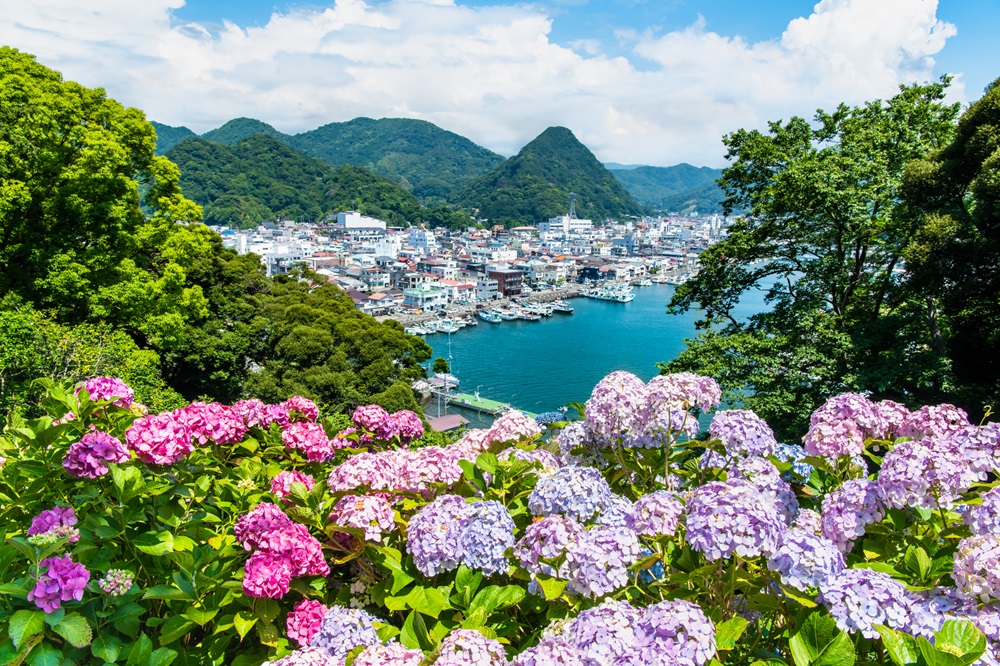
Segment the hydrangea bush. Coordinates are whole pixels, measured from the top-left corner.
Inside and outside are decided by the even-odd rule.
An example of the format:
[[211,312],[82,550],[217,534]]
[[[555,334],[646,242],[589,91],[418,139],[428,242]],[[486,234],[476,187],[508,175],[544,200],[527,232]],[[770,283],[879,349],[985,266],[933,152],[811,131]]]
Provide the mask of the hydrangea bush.
[[251,399],[230,405],[196,402],[170,413],[148,414],[121,380],[104,376],[69,388],[46,381],[45,417],[9,423],[0,440],[0,496],[6,515],[0,558],[0,665],[85,663],[375,666],[578,666],[883,664],[1000,664],[1000,438],[995,424],[973,425],[964,412],[948,404],[915,409],[853,393],[833,397],[817,409],[801,442],[779,443],[766,423],[750,411],[718,408],[721,394],[713,380],[684,372],[644,381],[617,371],[598,384],[574,423],[554,413],[535,420],[512,410],[487,429],[467,431],[453,441],[426,433],[419,415],[362,404],[350,415],[322,415],[321,407],[299,395],[275,406]]

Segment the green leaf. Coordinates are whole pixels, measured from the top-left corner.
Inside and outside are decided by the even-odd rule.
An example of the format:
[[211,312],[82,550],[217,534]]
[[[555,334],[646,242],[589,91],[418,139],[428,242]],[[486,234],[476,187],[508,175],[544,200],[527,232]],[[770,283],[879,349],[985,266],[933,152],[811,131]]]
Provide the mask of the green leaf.
[[559,598],[567,585],[568,581],[557,579],[550,576],[538,575],[536,579],[543,592],[545,599],[551,601]]
[[110,636],[98,635],[91,646],[91,653],[96,657],[106,662],[112,663],[116,662],[121,652],[122,645],[121,640],[114,636]]
[[15,647],[19,649],[27,639],[43,630],[45,613],[41,611],[19,610],[10,618],[8,626],[8,634]]
[[716,626],[716,635],[717,649],[721,651],[733,649],[749,624],[747,620],[739,616],[734,617]]
[[919,576],[921,581],[925,580],[931,568],[931,561],[927,553],[923,548],[915,546],[911,546],[907,551],[904,557],[904,563],[910,570],[916,572]]
[[959,656],[967,663],[971,663],[977,660],[985,651],[987,647],[986,639],[982,632],[968,620],[947,620],[935,635],[935,645],[936,649]]
[[47,643],[40,643],[27,655],[26,662],[31,666],[60,666],[63,660],[63,653],[59,650]]
[[191,606],[185,612],[183,615],[200,626],[203,626],[212,620],[217,614],[219,610],[218,608],[206,609],[201,609]]
[[406,598],[406,602],[407,606],[421,613],[437,619],[441,612],[446,608],[450,608],[447,598],[438,590],[434,588],[415,587]]
[[480,571],[471,569],[462,564],[457,571],[455,581],[455,589],[458,594],[461,607],[467,607],[481,584],[483,576]]
[[883,644],[890,657],[897,666],[915,666],[919,661],[919,653],[915,641],[911,636],[882,625],[874,625],[881,637]]
[[480,608],[488,615],[496,610],[508,607],[521,601],[526,595],[525,589],[517,585],[499,586],[493,585],[485,588],[476,595],[469,607],[470,612]]
[[63,618],[60,622],[53,627],[53,631],[64,638],[68,643],[77,648],[81,648],[90,645],[93,637],[93,633],[89,624],[83,616],[77,613],[71,613]]
[[151,653],[149,661],[149,666],[168,666],[175,660],[178,655],[178,652],[169,648],[161,647]]
[[496,455],[488,452],[483,452],[476,459],[476,466],[484,472],[492,474],[496,472],[499,461]]
[[195,624],[183,616],[178,615],[171,617],[164,622],[159,634],[159,641],[161,646],[165,646],[188,634]]
[[848,634],[840,630],[832,617],[814,612],[808,616],[799,629],[789,640],[789,645],[796,666],[852,666],[856,660],[853,644]]
[[250,613],[245,611],[239,611],[234,618],[233,623],[241,639],[246,637],[258,620],[258,618]]
[[157,585],[145,591],[142,599],[184,600],[193,600],[193,598],[188,594],[171,585]]
[[143,632],[136,641],[132,644],[126,664],[126,666],[147,666],[150,656],[152,652],[152,640]]
[[168,531],[160,532],[149,532],[136,536],[132,542],[134,546],[144,553],[155,556],[161,556],[174,550],[174,538],[172,533]]
[[916,644],[921,656],[928,666],[965,666],[965,662],[958,656],[936,649],[926,638],[917,636],[916,639]]
[[404,622],[400,635],[400,641],[408,648],[428,651],[434,648],[434,645],[430,638],[424,621],[419,613],[415,611],[411,611]]
[[23,585],[15,583],[0,583],[0,595],[25,596],[31,589]]
[[[145,608],[139,604],[130,602],[118,608],[107,620],[112,622],[141,616],[146,612]],[[161,597],[153,597],[156,598],[163,598]]]

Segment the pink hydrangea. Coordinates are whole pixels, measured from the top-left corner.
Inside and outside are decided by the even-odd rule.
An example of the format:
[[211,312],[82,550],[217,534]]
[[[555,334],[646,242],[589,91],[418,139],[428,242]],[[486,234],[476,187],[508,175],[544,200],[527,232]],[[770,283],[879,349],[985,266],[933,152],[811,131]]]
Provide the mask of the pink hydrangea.
[[233,408],[217,403],[194,402],[189,405],[174,411],[174,419],[188,428],[193,440],[202,446],[211,442],[218,444],[232,444],[240,441],[245,437],[247,430],[242,415]]
[[126,433],[126,440],[130,449],[135,452],[142,461],[148,464],[171,465],[186,457],[193,449],[191,432],[168,412],[137,419]]
[[815,425],[822,423],[834,423],[849,421],[855,425],[862,435],[863,439],[872,438],[884,438],[889,426],[881,417],[879,409],[866,397],[857,393],[844,393],[830,398],[811,415],[810,424]]
[[620,437],[633,430],[640,430],[645,426],[649,409],[649,392],[644,382],[633,374],[623,371],[615,371],[603,378],[595,387],[585,406],[585,426],[591,439],[603,446],[609,446]]
[[320,424],[307,421],[299,421],[290,424],[282,433],[282,440],[287,448],[301,450],[310,462],[322,461],[328,458],[334,451],[333,445]]
[[69,555],[60,557],[53,557],[42,560],[39,564],[39,577],[34,588],[30,591],[27,598],[46,613],[51,613],[60,608],[62,602],[74,600],[81,601],[91,574],[84,565],[72,561]]
[[231,407],[241,418],[246,427],[268,427],[272,421],[270,410],[267,405],[258,399],[239,400]]
[[79,540],[79,534],[74,528],[78,521],[77,517],[73,508],[68,506],[55,505],[52,509],[44,510],[32,518],[32,522],[27,532],[28,536],[40,535],[55,532],[57,536],[72,535],[68,542],[72,543]]
[[282,404],[275,405],[267,405],[268,419],[268,424],[272,423],[276,423],[283,429],[288,427],[291,422],[288,412]]
[[399,438],[405,443],[418,439],[423,436],[424,432],[423,424],[419,416],[415,413],[409,410],[401,410],[394,413],[392,417],[395,423],[395,430]]
[[74,396],[78,397],[82,389],[86,389],[92,401],[111,401],[113,405],[120,407],[127,408],[133,404],[134,391],[120,379],[113,377],[96,377],[85,381],[75,389]]
[[419,666],[423,661],[424,655],[422,651],[408,649],[398,643],[390,643],[385,645],[375,645],[366,647],[354,660],[354,666]]
[[313,636],[317,633],[328,610],[327,606],[320,602],[314,600],[304,599],[295,606],[293,611],[288,614],[286,624],[288,638],[295,640],[302,646],[308,646]]
[[284,408],[290,419],[294,421],[304,419],[308,421],[316,421],[319,416],[319,410],[316,404],[312,400],[296,395],[283,402],[281,406]]
[[475,456],[465,456],[459,448],[453,446],[445,447],[430,446],[414,450],[400,449],[394,452],[399,462],[399,475],[396,487],[401,490],[424,493],[430,490],[430,485],[437,483],[454,484],[462,478],[463,472],[457,461],[461,459],[475,460]]
[[491,443],[500,443],[519,440],[534,437],[541,434],[542,430],[535,419],[529,417],[517,410],[509,410],[493,422],[487,434],[487,441]]
[[96,478],[109,473],[108,462],[119,464],[129,461],[130,454],[127,448],[116,438],[108,434],[97,431],[93,431],[86,434],[78,441],[73,443],[68,450],[62,464],[70,476],[77,478]]
[[392,507],[388,500],[381,496],[364,496],[348,495],[341,498],[334,507],[329,517],[330,521],[338,525],[361,529],[365,531],[364,539],[368,541],[380,542],[383,534],[392,531],[395,527],[395,519]]
[[375,433],[389,418],[388,412],[380,406],[372,404],[357,407],[352,416],[352,421],[356,427]]
[[292,576],[328,575],[330,570],[322,551],[322,546],[316,538],[312,536],[304,524],[294,523],[283,527],[263,533],[258,540],[257,544],[258,552],[266,552],[286,558],[292,565]]
[[853,421],[846,420],[837,422],[822,422],[811,426],[803,440],[803,447],[807,455],[823,457],[834,459],[844,456],[852,457],[860,455],[864,450],[864,434]]
[[903,421],[899,429],[899,436],[917,439],[928,437],[946,437],[960,433],[971,425],[966,411],[949,404],[941,404],[930,406],[924,406],[908,415]]
[[315,485],[315,480],[311,475],[295,470],[281,472],[272,479],[270,489],[279,499],[284,499],[289,495],[292,482],[298,482],[303,484],[307,490],[312,490]]
[[687,410],[696,407],[704,413],[720,403],[721,399],[721,390],[717,382],[709,377],[704,377],[688,372],[682,372],[666,375],[661,375],[653,378],[646,384],[651,407],[655,411],[670,406],[676,405]]
[[884,400],[874,404],[874,408],[880,420],[885,424],[887,429],[885,435],[887,439],[893,439],[898,437],[902,425],[911,412],[902,404],[891,400]]
[[289,591],[293,573],[293,565],[288,558],[263,551],[259,551],[252,554],[245,566],[245,573],[242,585],[243,590],[247,595],[260,598],[281,598]]
[[397,480],[400,474],[399,461],[393,450],[374,453],[367,452],[350,457],[331,471],[327,483],[331,492],[351,491],[362,488],[368,488],[372,490],[390,490],[395,488]]
[[291,519],[277,506],[271,503],[262,502],[256,506],[249,512],[238,519],[234,527],[234,534],[247,551],[257,547],[265,534],[272,530],[277,530],[292,525]]

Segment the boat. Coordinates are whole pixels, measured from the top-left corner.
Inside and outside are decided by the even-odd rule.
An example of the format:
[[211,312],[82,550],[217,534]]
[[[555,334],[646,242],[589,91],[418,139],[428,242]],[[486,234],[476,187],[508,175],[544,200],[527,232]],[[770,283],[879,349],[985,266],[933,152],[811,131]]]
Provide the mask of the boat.
[[643,278],[637,282],[637,286],[641,287],[645,287],[652,286],[653,282],[650,278]]
[[457,323],[450,319],[443,319],[437,323],[437,331],[444,333],[454,333],[460,330],[461,327]]
[[429,332],[426,329],[420,326],[410,326],[404,328],[404,332],[411,335],[425,335]]
[[568,314],[573,312],[574,308],[564,301],[562,300],[558,300],[550,303],[550,307],[552,308],[553,312],[564,313]]
[[586,297],[593,299],[626,303],[634,300],[635,296],[632,286],[625,283],[611,282],[584,290],[582,294]]
[[528,321],[537,321],[541,319],[541,315],[536,314],[525,309],[520,310],[519,318]]
[[500,315],[496,311],[490,310],[479,310],[477,313],[478,317],[484,321],[491,323],[499,323],[503,321]]
[[534,304],[528,304],[523,307],[524,310],[529,313],[541,316],[551,316],[553,312],[551,308],[541,303]]
[[512,310],[501,310],[496,314],[503,320],[507,320],[507,321],[519,319],[520,315]]

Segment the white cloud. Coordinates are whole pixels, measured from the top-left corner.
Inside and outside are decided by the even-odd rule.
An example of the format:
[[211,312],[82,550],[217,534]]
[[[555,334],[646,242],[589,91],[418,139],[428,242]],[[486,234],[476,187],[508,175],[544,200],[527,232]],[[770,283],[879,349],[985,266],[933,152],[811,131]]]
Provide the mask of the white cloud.
[[101,86],[121,102],[144,109],[150,118],[204,132],[238,115],[259,118],[291,133],[362,115],[373,117],[403,116],[428,120],[502,153],[511,154],[549,125],[566,125],[603,160],[627,163],[670,164],[722,164],[721,134],[742,127],[761,127],[766,120],[811,113],[817,108],[890,96],[900,83],[932,79],[935,56],[956,28],[936,20],[937,0],[821,0],[809,17],[792,19],[779,39],[755,43],[709,31],[704,22],[664,34],[618,35],[632,42],[628,58],[602,55],[594,42],[582,41],[563,46],[550,40],[552,18],[534,6],[465,7],[450,0],[338,0],[326,9],[300,9],[274,14],[264,26],[244,28],[228,22],[218,29],[177,22],[172,15],[183,0],[32,0],[0,0],[0,41],[37,55],[40,61],[89,86]]

